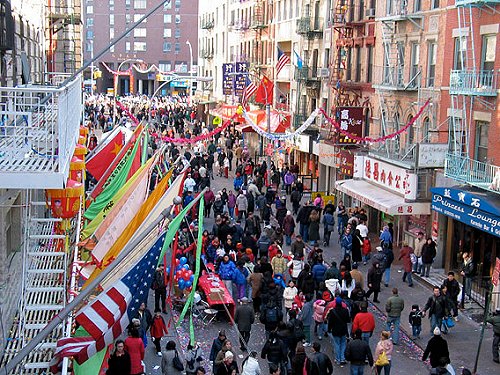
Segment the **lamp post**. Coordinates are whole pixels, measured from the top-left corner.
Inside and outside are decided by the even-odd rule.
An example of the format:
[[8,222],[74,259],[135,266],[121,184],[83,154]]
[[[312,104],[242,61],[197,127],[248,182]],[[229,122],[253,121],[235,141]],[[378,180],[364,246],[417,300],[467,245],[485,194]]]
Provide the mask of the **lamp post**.
[[193,55],[192,46],[189,40],[187,40],[186,43],[189,47],[190,55],[190,75],[191,79],[189,85],[189,104],[192,104],[192,86],[193,68]]
[[116,121],[116,109],[117,85],[117,81],[123,65],[128,62],[138,62],[142,63],[144,61],[141,59],[130,58],[121,62],[118,67],[116,74],[114,74],[114,85],[113,89],[114,96],[113,117],[113,126],[115,125]]

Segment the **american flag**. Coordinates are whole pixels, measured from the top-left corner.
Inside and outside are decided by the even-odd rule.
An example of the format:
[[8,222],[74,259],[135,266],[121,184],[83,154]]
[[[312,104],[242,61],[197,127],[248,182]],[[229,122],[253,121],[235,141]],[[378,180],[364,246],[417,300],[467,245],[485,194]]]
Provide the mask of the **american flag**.
[[278,52],[278,58],[276,68],[276,76],[278,76],[278,75],[285,65],[290,64],[291,62],[290,57],[283,52],[280,48],[277,48]]
[[258,88],[254,83],[247,79],[247,83],[248,83],[243,92],[241,100],[242,107],[246,107],[250,98],[254,95]]
[[99,294],[99,296],[77,314],[76,320],[91,336],[66,338],[58,340],[51,368],[54,373],[63,357],[73,356],[77,363],[81,364],[98,352],[114,342],[124,331],[137,312],[141,303],[147,301],[149,290],[166,234],[165,232],[134,266],[125,275],[106,290]]

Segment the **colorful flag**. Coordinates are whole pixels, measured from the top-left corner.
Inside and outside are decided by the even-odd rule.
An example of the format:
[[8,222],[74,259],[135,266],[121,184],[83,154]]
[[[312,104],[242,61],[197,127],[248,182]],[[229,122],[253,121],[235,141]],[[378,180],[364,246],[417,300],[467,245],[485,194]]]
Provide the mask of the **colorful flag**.
[[76,322],[88,332],[90,336],[86,337],[75,337],[58,340],[54,358],[56,362],[67,356],[73,356],[78,364],[81,364],[98,352],[114,342],[123,332],[136,314],[141,303],[147,301],[149,290],[157,264],[157,260],[166,236],[164,232],[147,252],[132,268],[127,267],[127,271],[123,273],[118,281],[101,293],[88,305],[79,312],[76,317]]
[[105,143],[100,150],[93,154],[86,162],[86,169],[95,179],[100,180],[108,167],[119,153],[123,146],[124,142],[124,134],[118,129],[115,135],[111,135],[106,139]]
[[270,80],[265,76],[264,75],[259,86],[256,93],[255,101],[259,103],[266,104],[271,104],[273,100],[273,95],[274,85],[272,81]]
[[298,69],[302,69],[303,67],[303,60],[298,53],[294,50],[294,52],[296,59],[296,64],[298,68]]
[[290,64],[290,57],[287,55],[278,47],[277,49],[278,51],[278,58],[276,68],[276,77],[284,67],[285,65]]
[[241,101],[242,106],[245,107],[246,107],[250,98],[254,95],[257,90],[257,86],[247,78],[247,85],[244,90],[243,93]]

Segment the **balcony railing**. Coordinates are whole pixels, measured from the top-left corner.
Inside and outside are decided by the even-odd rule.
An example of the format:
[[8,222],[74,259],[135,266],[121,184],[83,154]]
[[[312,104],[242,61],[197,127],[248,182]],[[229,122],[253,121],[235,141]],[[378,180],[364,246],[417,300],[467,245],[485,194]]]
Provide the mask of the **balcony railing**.
[[456,6],[473,5],[495,4],[500,4],[500,0],[455,0],[455,4]]
[[450,73],[450,86],[449,93],[453,95],[466,95],[489,96],[497,96],[497,85],[498,73],[492,70],[452,70]]
[[212,20],[202,20],[200,26],[201,30],[202,29],[208,30],[213,29],[214,25],[214,21]]
[[500,186],[493,186],[495,177],[500,177],[500,166],[498,166],[474,160],[469,157],[449,153],[446,155],[445,168],[445,175],[448,177],[458,181],[499,193],[500,191]]
[[297,20],[297,25],[296,30],[297,34],[306,34],[310,32],[311,30],[311,19],[308,17],[302,17]]
[[376,81],[374,82],[374,86],[378,86],[381,88],[389,90],[404,90],[411,91],[416,90],[420,87],[421,75],[421,70],[415,70],[411,71],[409,75],[409,79],[406,79],[404,66],[397,66],[395,65],[393,66],[376,67],[375,72]]
[[209,49],[202,49],[201,52],[201,57],[204,59],[212,59],[214,54],[213,50]]
[[0,87],[0,188],[36,189],[57,188],[62,188],[67,179],[69,171],[69,163],[78,139],[82,108],[82,84],[80,76],[61,88],[57,88],[49,86],[37,86],[18,88],[12,88]]
[[296,113],[293,117],[293,124],[295,129],[296,129],[303,125],[305,121],[306,121],[308,117],[306,114],[302,113]]

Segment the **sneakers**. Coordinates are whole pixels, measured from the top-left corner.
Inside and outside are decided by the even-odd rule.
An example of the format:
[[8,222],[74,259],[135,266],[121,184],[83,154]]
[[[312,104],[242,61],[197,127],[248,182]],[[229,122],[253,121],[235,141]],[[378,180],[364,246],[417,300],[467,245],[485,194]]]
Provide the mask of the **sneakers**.
[[157,356],[162,357],[162,352],[157,352]]
[[311,345],[311,343],[307,342],[303,343],[303,346],[306,347],[310,347]]
[[458,316],[455,316],[454,319],[457,323],[459,320]]

